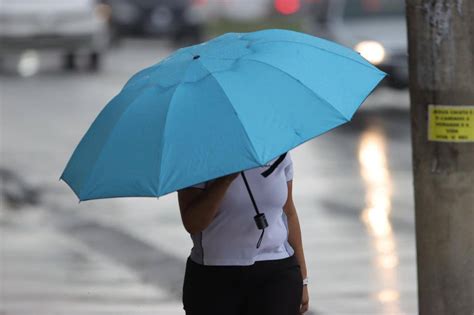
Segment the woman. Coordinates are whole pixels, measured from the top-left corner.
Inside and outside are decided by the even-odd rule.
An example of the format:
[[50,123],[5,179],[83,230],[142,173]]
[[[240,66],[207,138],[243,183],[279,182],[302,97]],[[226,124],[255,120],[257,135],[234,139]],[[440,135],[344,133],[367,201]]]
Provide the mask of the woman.
[[[262,167],[246,170],[243,177],[239,172],[186,188],[178,191],[178,198],[182,221],[185,228],[191,235],[194,245],[187,260],[183,288],[183,304],[187,315],[297,315],[307,311],[308,305],[307,273],[298,218],[292,196],[293,165],[289,152],[283,157],[274,160]],[[260,211],[264,213],[268,222],[263,234],[256,226],[253,218],[255,214],[252,201],[244,181],[250,186],[254,200]],[[266,177],[261,174],[267,170]]]

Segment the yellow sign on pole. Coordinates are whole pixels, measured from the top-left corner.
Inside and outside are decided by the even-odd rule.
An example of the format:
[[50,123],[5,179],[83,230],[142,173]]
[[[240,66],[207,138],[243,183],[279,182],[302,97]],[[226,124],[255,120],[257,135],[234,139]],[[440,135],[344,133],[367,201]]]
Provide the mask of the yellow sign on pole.
[[428,112],[428,141],[454,142],[474,142],[474,106],[438,105],[429,105]]

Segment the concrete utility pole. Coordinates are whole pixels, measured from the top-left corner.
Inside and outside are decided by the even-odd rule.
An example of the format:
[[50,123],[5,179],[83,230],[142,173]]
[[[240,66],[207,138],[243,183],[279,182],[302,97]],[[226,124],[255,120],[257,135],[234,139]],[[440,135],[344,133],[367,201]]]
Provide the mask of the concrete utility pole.
[[474,92],[474,0],[406,0],[408,24],[412,136],[415,197],[419,306],[419,315],[474,315]]

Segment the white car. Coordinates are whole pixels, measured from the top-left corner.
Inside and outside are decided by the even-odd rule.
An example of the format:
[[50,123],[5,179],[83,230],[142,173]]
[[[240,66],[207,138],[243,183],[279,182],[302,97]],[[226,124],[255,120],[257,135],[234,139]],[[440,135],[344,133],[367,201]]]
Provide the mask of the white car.
[[0,55],[11,52],[20,52],[27,49],[58,49],[63,52],[64,66],[71,69],[75,68],[77,54],[87,54],[89,69],[94,70],[99,69],[102,54],[109,45],[109,34],[108,19],[110,14],[109,9],[105,4],[98,4],[93,0],[0,0]]

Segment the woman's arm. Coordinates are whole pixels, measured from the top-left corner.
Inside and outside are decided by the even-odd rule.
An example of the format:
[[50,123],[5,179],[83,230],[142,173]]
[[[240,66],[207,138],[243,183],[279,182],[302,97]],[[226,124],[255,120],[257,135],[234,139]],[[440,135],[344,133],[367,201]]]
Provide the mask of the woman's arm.
[[[283,209],[287,217],[288,222],[288,226],[289,232],[288,241],[294,250],[297,260],[300,266],[303,279],[307,277],[307,272],[303,248],[302,242],[301,231],[298,217],[292,196],[292,180],[287,182],[288,190],[288,197]],[[300,312],[303,313],[308,310],[309,302],[308,291],[307,286],[304,286],[301,308]]]
[[185,228],[190,234],[198,233],[205,229],[212,221],[216,214],[220,203],[233,180],[239,175],[239,173],[235,173],[217,179],[214,181],[204,190],[196,188],[186,188],[178,191],[178,199],[182,221]]

